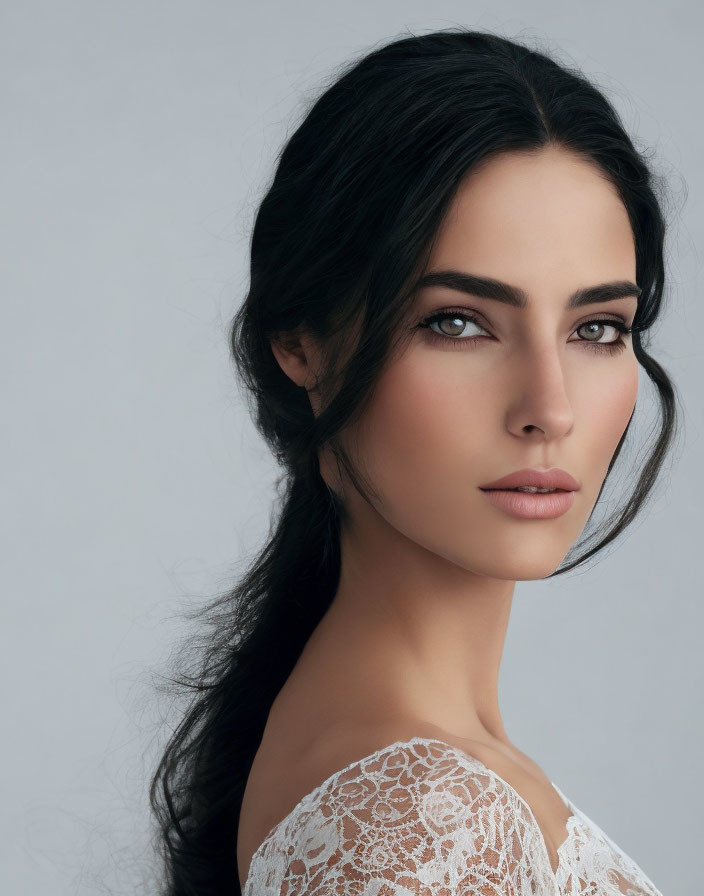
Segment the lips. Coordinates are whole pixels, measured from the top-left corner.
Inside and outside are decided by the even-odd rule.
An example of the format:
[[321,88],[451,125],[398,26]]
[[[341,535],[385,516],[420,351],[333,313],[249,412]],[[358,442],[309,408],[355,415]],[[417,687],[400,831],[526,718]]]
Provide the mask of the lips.
[[535,487],[542,489],[555,489],[561,491],[578,491],[581,486],[570,474],[563,470],[556,468],[545,471],[532,468],[526,468],[512,473],[492,482],[479,486],[483,490],[514,490],[522,486]]
[[575,502],[575,492],[559,490],[546,494],[524,493],[519,491],[504,489],[484,489],[486,499],[498,509],[515,518],[526,520],[550,520],[561,516],[569,511]]

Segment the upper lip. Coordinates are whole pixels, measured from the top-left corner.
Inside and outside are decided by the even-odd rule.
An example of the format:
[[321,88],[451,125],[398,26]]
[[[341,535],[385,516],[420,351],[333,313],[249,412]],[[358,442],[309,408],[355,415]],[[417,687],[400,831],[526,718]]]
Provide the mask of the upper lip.
[[556,468],[545,471],[531,468],[527,468],[514,472],[495,481],[480,486],[481,489],[507,489],[528,486],[543,488],[555,488],[567,491],[574,491],[580,489],[580,484],[566,471]]

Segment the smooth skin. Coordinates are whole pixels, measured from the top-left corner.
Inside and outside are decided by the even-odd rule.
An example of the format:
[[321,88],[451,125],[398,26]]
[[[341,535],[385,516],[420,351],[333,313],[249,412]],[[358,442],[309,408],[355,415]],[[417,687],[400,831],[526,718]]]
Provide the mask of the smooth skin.
[[[534,810],[554,869],[569,813],[551,786],[549,777],[511,742],[502,722],[498,697],[499,671],[516,581],[541,579],[555,571],[584,529],[617,446],[635,407],[639,369],[628,334],[622,351],[602,352],[592,346],[586,321],[622,316],[630,327],[638,305],[634,295],[567,310],[568,296],[576,289],[614,281],[636,281],[635,245],[627,213],[618,195],[595,166],[559,147],[528,153],[507,152],[488,160],[463,180],[440,231],[427,271],[454,270],[497,279],[524,289],[530,302],[522,309],[439,286],[421,289],[411,325],[449,307],[454,313],[431,329],[454,338],[452,343],[433,340],[427,328],[416,328],[404,349],[384,370],[362,422],[342,436],[346,448],[370,479],[381,499],[372,507],[341,476],[325,450],[321,454],[321,472],[330,486],[343,493],[352,519],[341,540],[341,576],[337,593],[273,706],[245,793],[238,851],[243,882],[253,850],[302,797],[338,769],[397,740],[418,736],[434,737],[467,750],[508,781]],[[493,506],[478,486],[525,467],[566,469],[581,485],[570,510],[555,519],[518,519]],[[277,361],[293,382],[308,389],[314,413],[319,410],[314,385],[321,354],[313,341],[302,334],[297,342],[271,344]],[[458,309],[478,317],[479,323],[452,324]],[[617,341],[618,332],[608,327],[595,337],[602,343]]]

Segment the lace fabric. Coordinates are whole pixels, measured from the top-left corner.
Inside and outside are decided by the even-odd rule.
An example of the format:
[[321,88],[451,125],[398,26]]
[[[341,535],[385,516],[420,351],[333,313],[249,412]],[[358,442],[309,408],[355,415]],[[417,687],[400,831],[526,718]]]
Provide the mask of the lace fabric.
[[301,799],[291,812],[272,829],[252,857],[243,896],[529,896],[662,896],[642,870],[552,783],[571,813],[566,826],[567,837],[558,849],[558,870],[553,871],[543,836],[530,807],[510,785],[473,756],[439,740],[416,737],[408,741],[398,741],[341,769]]

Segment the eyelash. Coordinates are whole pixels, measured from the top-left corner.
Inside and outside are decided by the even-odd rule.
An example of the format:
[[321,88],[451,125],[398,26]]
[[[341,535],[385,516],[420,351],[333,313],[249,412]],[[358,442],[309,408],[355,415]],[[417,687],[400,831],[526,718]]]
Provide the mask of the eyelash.
[[[450,336],[438,333],[430,328],[430,324],[448,318],[461,318],[467,322],[473,323],[482,329],[486,329],[475,316],[470,315],[463,311],[450,310],[438,312],[425,319],[416,326],[420,328],[426,328],[430,338],[452,343],[465,342],[475,344],[478,339],[483,337],[474,337]],[[620,351],[626,348],[626,342],[624,336],[632,333],[635,327],[628,327],[624,321],[611,318],[607,319],[594,318],[583,322],[576,328],[578,330],[591,323],[605,324],[613,327],[621,334],[618,339],[610,343],[598,343],[581,339],[575,340],[586,344],[598,352],[605,352],[609,354]]]

